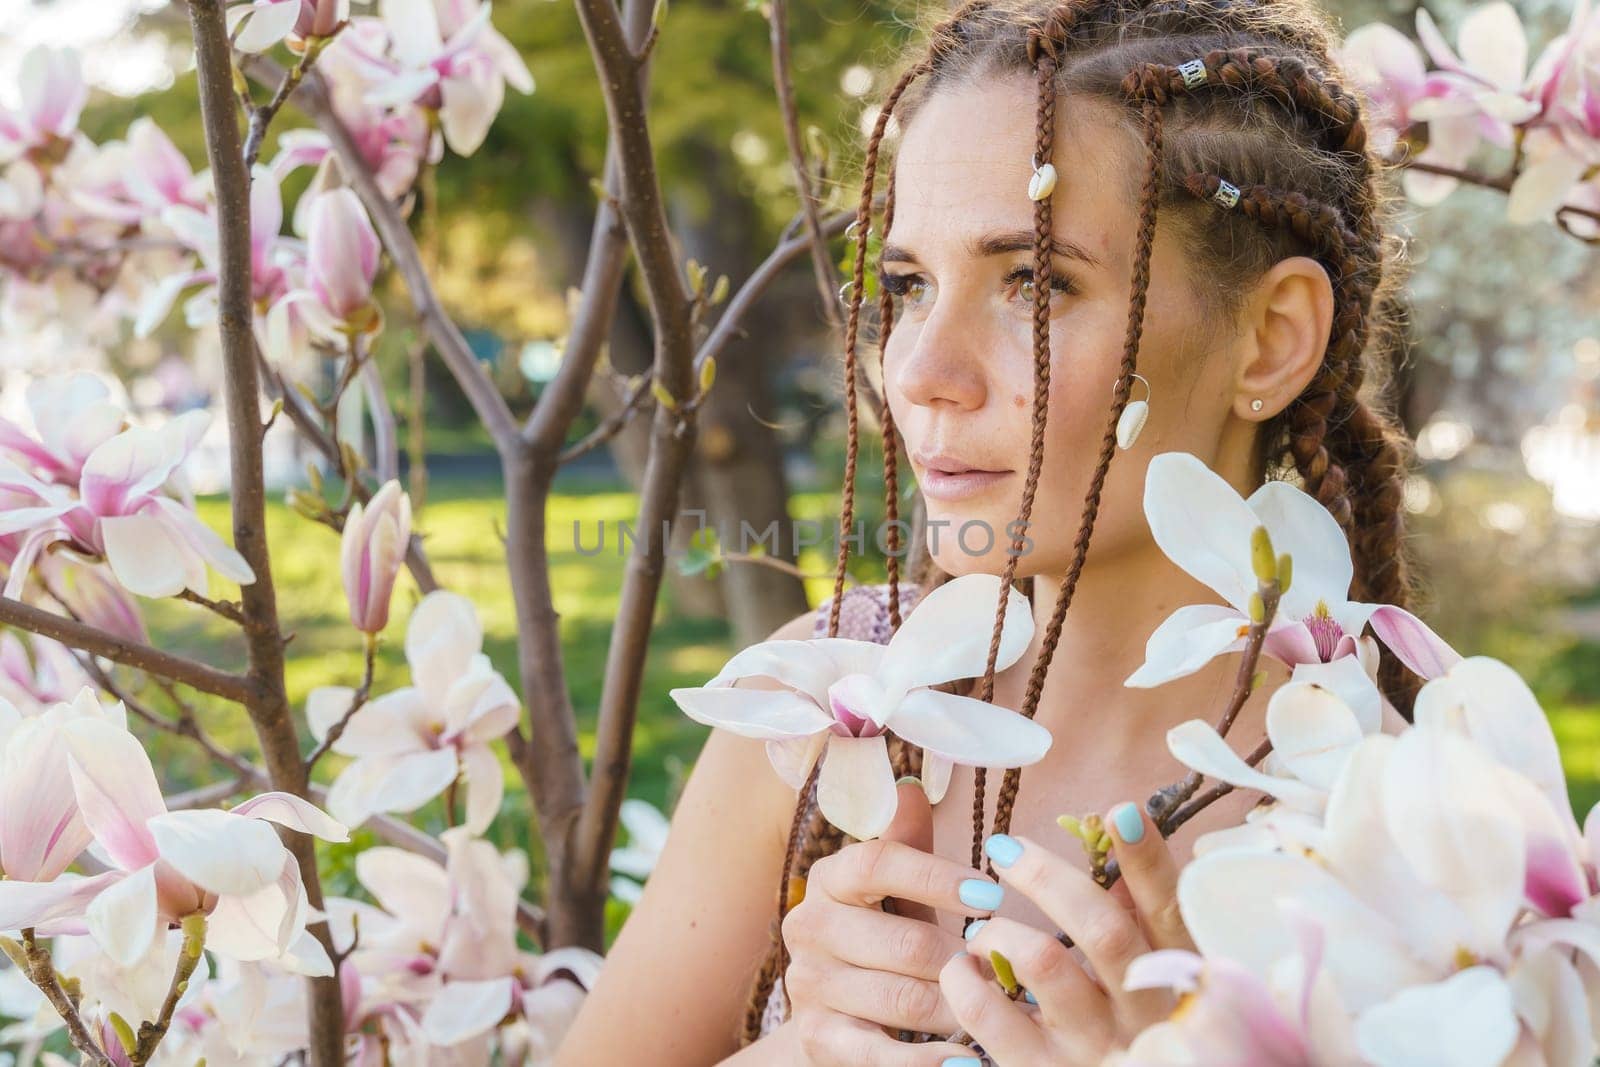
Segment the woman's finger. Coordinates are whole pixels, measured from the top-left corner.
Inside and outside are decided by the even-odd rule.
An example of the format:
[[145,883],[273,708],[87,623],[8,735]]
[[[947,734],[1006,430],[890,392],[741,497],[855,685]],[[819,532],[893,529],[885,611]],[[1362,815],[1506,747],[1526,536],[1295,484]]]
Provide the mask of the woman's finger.
[[1113,840],[1112,851],[1151,947],[1158,949],[1194,949],[1194,944],[1187,931],[1177,903],[1178,866],[1167,843],[1145,813],[1130,801],[1110,810],[1105,821]]
[[855,966],[895,973],[934,982],[947,959],[962,948],[961,938],[930,923],[861,908],[830,904],[821,907],[798,908],[790,912],[784,923],[784,939],[792,950],[806,948]]
[[976,870],[899,842],[879,840],[859,842],[818,861],[811,869],[807,881],[807,893],[819,892],[837,903],[871,908],[890,897],[922,904],[958,915],[997,910],[1003,897],[1003,889]]
[[1099,982],[1114,994],[1120,990],[1127,964],[1151,948],[1132,913],[1091,879],[1089,874],[1027,838],[999,834],[989,837],[984,848],[1003,881],[1029,897],[1059,928],[1070,936],[1091,965]]
[[[949,961],[940,975],[940,989],[965,1032],[972,1036],[989,1060],[999,1067],[1024,1067],[1051,1062],[1046,1055],[1046,1042],[1037,1022],[1030,1014],[1031,1008],[1009,999],[994,980],[990,979],[973,955],[961,954]],[[980,1062],[973,1051],[967,1049],[966,1058],[954,1061],[962,1067],[976,1067]]]
[[813,995],[819,1003],[836,1012],[893,1030],[908,1030],[926,1033],[952,1033],[959,1027],[954,1014],[944,1000],[937,978],[932,980],[912,979],[900,974],[853,967],[828,968],[820,978]]
[[1028,991],[1028,1002],[1037,1005],[1045,1025],[1051,1027],[1079,1047],[1073,1049],[1075,1061],[1098,1062],[1099,1056],[1112,1040],[1110,1006],[1106,995],[1084,970],[1077,958],[1053,935],[1013,920],[997,918],[971,924],[968,951],[982,961],[990,960],[990,952],[1000,952],[1012,966],[1019,983]]
[[880,1027],[841,1015],[829,1015],[816,1024],[814,1030],[802,1038],[802,1046],[808,1057],[817,1063],[859,1065],[866,1067],[940,1067],[951,1060],[971,1055],[972,1049],[946,1042],[917,1044],[898,1041],[885,1033]]

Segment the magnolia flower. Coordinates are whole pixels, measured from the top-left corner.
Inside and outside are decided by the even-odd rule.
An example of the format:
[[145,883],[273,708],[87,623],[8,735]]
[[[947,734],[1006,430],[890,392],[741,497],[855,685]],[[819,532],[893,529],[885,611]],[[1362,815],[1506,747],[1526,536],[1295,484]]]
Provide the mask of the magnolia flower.
[[649,876],[658,861],[669,831],[669,822],[663,813],[647,801],[635,797],[623,801],[620,811],[621,824],[628,831],[629,843],[626,847],[614,848],[610,854],[610,867],[615,874],[611,882],[612,895],[631,905],[637,903],[642,892],[641,883]]
[[392,480],[382,486],[365,508],[358,502],[347,517],[341,539],[341,568],[352,624],[360,631],[371,634],[380,633],[387,625],[394,583],[403,564],[410,537],[411,513],[409,498],[398,481]]
[[524,94],[533,92],[534,80],[514,47],[490,25],[491,4],[461,3],[450,0],[384,0],[379,6],[388,35],[391,56],[365,55],[372,68],[374,87],[367,98],[374,104],[393,106],[414,103],[437,112],[446,143],[460,156],[472,155],[481,145],[490,125],[502,106],[506,83]]
[[310,333],[341,347],[348,347],[353,335],[373,333],[381,326],[381,314],[371,294],[381,251],[380,242],[356,193],[346,187],[317,194],[309,211],[309,230],[305,288],[290,289],[276,301],[267,316],[268,355],[281,362],[294,354],[289,315],[291,308]]
[[[194,912],[208,915],[207,949],[241,960],[276,958],[293,961],[304,974],[332,974],[328,958],[304,930],[308,911],[297,863],[268,822],[337,842],[349,839],[344,828],[306,801],[286,793],[266,792],[225,812],[218,809],[168,812],[147,754],[122,722],[79,712],[59,727],[77,813],[110,871],[82,879],[58,877],[48,882],[0,881],[0,930],[81,922],[110,957],[128,967],[143,958],[161,931]],[[33,818],[32,833],[53,836],[57,829]],[[78,832],[67,836],[80,853],[85,842]],[[95,699],[87,689],[76,704]]]
[[[1539,122],[1528,129],[1523,142],[1523,164],[1508,194],[1507,219],[1513,222],[1548,221],[1560,206],[1591,207],[1600,194],[1600,186],[1583,180],[1590,167],[1600,162],[1600,16],[1591,0],[1582,0],[1574,6],[1568,30],[1549,44],[1528,76],[1541,110]],[[1577,215],[1568,221],[1580,236],[1592,236],[1595,224]]]
[[40,44],[23,55],[20,71],[20,108],[13,113],[0,108],[0,163],[35,150],[50,150],[56,142],[69,141],[76,133],[79,116],[88,97],[77,52],[69,48],[55,49]]
[[[898,798],[885,735],[890,731],[924,749],[923,780],[933,803],[942,798],[954,764],[993,767],[1023,767],[1041,760],[1051,744],[1050,732],[1033,720],[987,702],[937,691],[929,687],[983,673],[988,654],[989,628],[974,623],[991,617],[1000,591],[997,575],[977,574],[955,578],[925,596],[886,645],[840,638],[762,642],[737,653],[704,688],[676,688],[669,694],[690,719],[766,741],[769,756],[783,779],[799,789],[820,757],[819,808],[832,824],[861,840],[880,835],[893,818]],[[1018,660],[1033,637],[1032,610],[1025,596],[1009,589],[996,670]],[[735,689],[737,681],[748,678],[766,678],[781,684],[781,689]]]
[[91,679],[82,664],[67,646],[36,634],[29,635],[30,655],[15,632],[8,631],[0,635],[0,702],[8,701],[26,716],[33,716],[56,704],[70,702]]
[[[36,507],[0,514],[0,534],[22,527],[35,531],[12,567],[4,595],[14,598],[21,589],[33,559],[46,544],[60,540],[80,554],[106,561],[119,582],[130,592],[147,597],[168,597],[189,589],[204,595],[208,588],[207,565],[242,585],[255,581],[254,571],[240,554],[201,521],[194,511],[162,491],[202,437],[211,417],[207,411],[189,411],[156,429],[131,427],[102,442],[83,462],[76,499],[59,487],[30,486],[39,499]],[[24,486],[16,471],[0,461],[0,488]]]
[[1263,647],[1264,653],[1286,664],[1324,664],[1357,652],[1363,631],[1370,624],[1378,639],[1410,669],[1427,679],[1441,674],[1461,657],[1416,616],[1396,606],[1348,601],[1354,571],[1347,539],[1332,516],[1310,496],[1284,481],[1264,483],[1246,500],[1198,458],[1186,453],[1164,453],[1150,460],[1143,504],[1156,543],[1175,564],[1222,596],[1226,605],[1193,605],[1180,608],[1157,628],[1147,642],[1145,663],[1124,682],[1131,687],[1151,687],[1194,673],[1216,656],[1244,649],[1249,625],[1248,601],[1259,585],[1251,562],[1251,535],[1257,526],[1266,526],[1275,550],[1291,555],[1294,575],[1280,600]]
[[66,374],[36,377],[28,383],[24,396],[32,420],[32,432],[0,415],[0,450],[9,451],[43,479],[51,483],[76,487],[90,454],[126,428],[126,416],[123,407],[112,400],[109,388],[100,376],[85,370]]
[[[459,594],[441,590],[425,595],[411,616],[404,645],[414,684],[381,696],[355,711],[332,750],[355,758],[328,790],[328,809],[346,825],[359,825],[375,812],[412,812],[464,775],[466,784],[466,826],[480,834],[498,813],[504,787],[502,768],[489,743],[513,729],[521,713],[518,698],[481,650],[483,635],[474,605]],[[307,699],[309,726],[320,741],[348,712],[355,694],[349,687],[332,686],[315,689]]]

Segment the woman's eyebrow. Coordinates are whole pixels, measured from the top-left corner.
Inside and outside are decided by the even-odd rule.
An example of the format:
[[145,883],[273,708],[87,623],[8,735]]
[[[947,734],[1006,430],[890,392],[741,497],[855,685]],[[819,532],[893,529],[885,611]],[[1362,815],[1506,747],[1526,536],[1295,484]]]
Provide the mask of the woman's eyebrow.
[[[981,258],[1033,249],[1035,233],[1031,230],[1015,230],[984,235],[966,242],[966,251],[972,258]],[[1058,255],[1081,262],[1088,266],[1098,268],[1101,262],[1080,245],[1068,239],[1059,236],[1054,239],[1053,250]],[[881,259],[885,262],[918,263],[915,253],[905,246],[890,243],[883,246]]]

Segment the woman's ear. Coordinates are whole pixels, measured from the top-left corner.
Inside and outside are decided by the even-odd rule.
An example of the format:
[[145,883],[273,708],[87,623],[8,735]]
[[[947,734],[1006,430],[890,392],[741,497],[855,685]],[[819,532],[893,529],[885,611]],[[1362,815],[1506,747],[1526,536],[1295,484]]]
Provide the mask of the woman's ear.
[[[1244,309],[1239,336],[1245,340],[1235,378],[1234,412],[1242,419],[1262,422],[1283,410],[1306,388],[1320,367],[1329,343],[1334,304],[1331,280],[1322,265],[1311,257],[1297,256],[1277,262],[1261,279]],[[1259,410],[1251,408],[1253,400],[1262,400]]]

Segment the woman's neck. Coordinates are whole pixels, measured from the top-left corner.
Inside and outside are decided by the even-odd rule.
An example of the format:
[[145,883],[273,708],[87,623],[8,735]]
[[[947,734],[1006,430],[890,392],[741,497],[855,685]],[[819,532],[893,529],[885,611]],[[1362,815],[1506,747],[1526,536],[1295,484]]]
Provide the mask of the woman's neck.
[[[1171,613],[1183,605],[1218,602],[1215,593],[1173,565],[1152,542],[1108,560],[1094,559],[1081,573],[1046,675],[1035,717],[1059,737],[1065,732],[1081,741],[1091,739],[1113,751],[1142,749],[1144,739],[1194,716],[1213,717],[1233,692],[1238,665],[1237,656],[1221,656],[1194,674],[1152,689],[1125,687],[1124,681],[1144,662],[1146,640]],[[1014,666],[996,676],[995,701],[1005,707],[1020,708],[1065,576],[1042,573],[1034,577],[1034,639]]]

